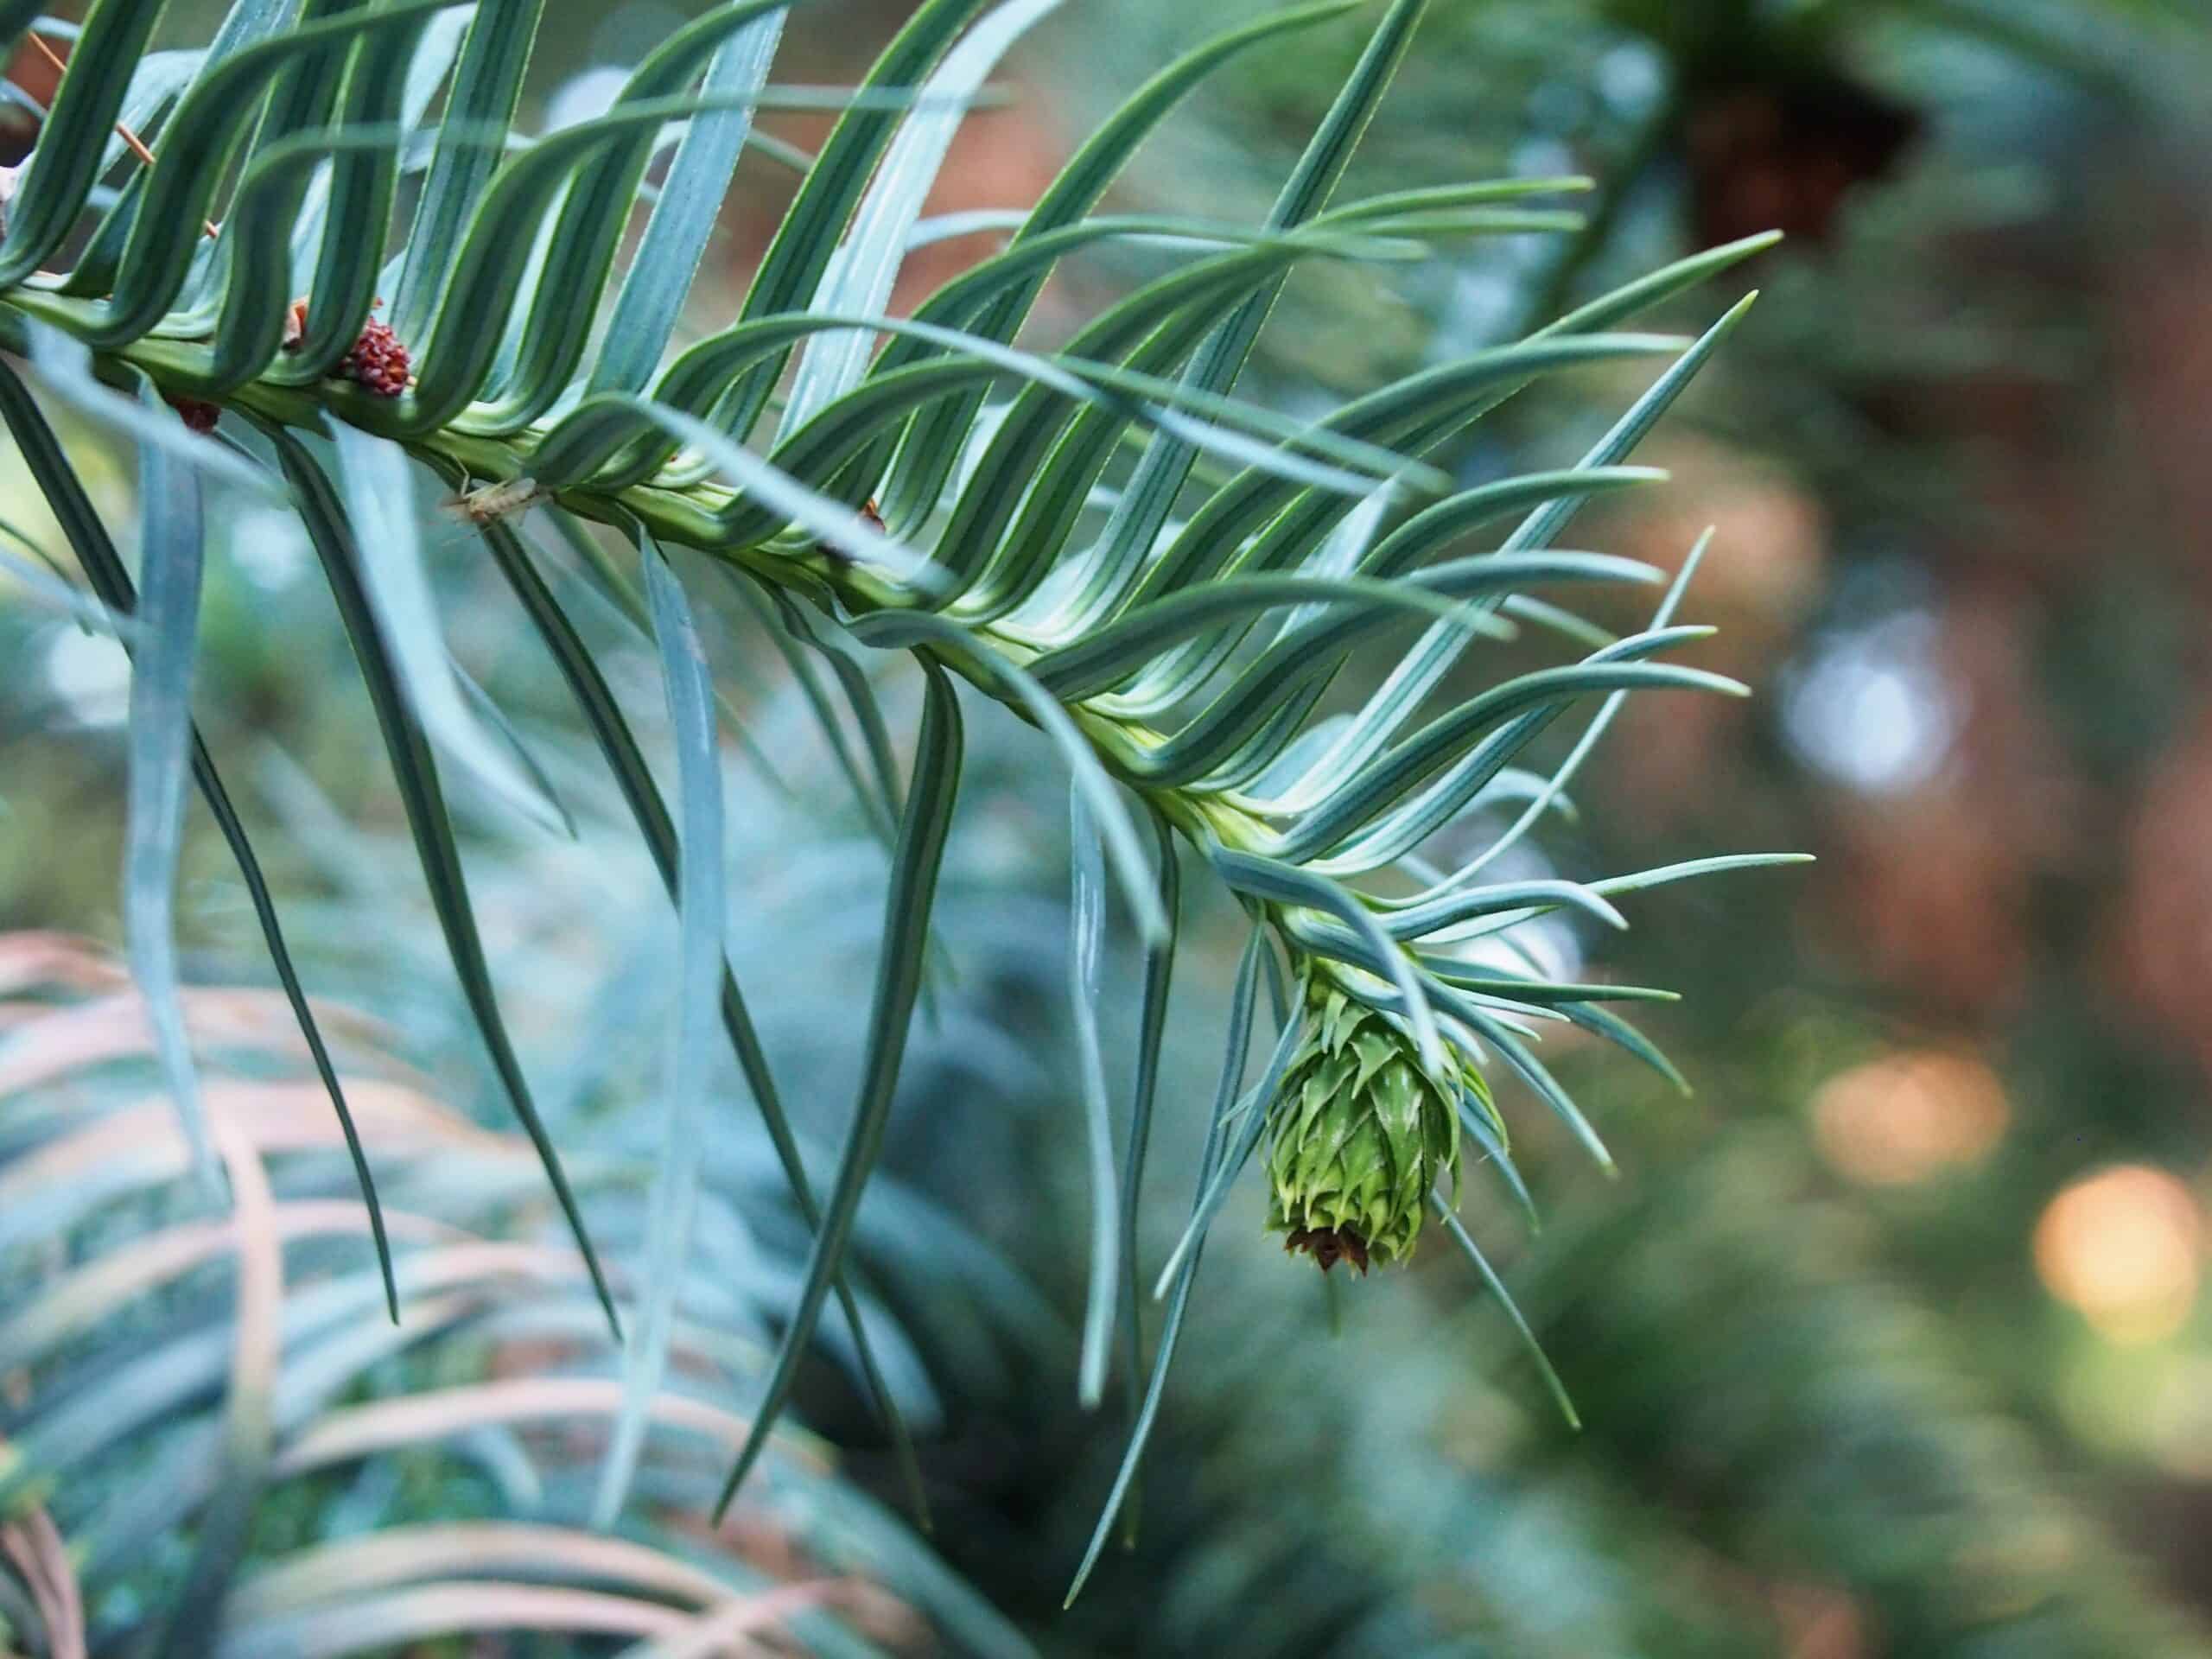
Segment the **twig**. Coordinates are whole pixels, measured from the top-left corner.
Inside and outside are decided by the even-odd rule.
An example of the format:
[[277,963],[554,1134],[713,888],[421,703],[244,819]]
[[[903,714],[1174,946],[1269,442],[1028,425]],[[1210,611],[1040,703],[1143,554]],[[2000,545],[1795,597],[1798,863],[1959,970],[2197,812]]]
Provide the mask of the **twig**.
[[[149,168],[156,162],[156,156],[150,149],[126,124],[119,121],[115,124],[115,131],[140,162]],[[30,33],[26,37],[29,42],[57,73],[66,73],[67,64],[36,33]],[[203,221],[205,235],[211,239],[219,235],[219,226],[213,220]]]

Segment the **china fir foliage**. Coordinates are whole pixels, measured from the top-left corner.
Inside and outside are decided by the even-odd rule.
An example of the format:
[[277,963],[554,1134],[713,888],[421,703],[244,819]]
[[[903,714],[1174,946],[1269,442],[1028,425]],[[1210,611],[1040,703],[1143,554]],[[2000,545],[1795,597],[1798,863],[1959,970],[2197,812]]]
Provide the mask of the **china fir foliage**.
[[[11,1293],[0,1316],[0,1363],[12,1381],[0,1414],[0,1653],[294,1656],[446,1652],[524,1639],[543,1654],[728,1652],[743,1637],[852,1658],[916,1650],[931,1631],[954,1651],[1019,1659],[1035,1649],[891,1513],[858,1491],[821,1441],[786,1421],[728,1534],[708,1539],[691,1523],[745,1433],[762,1350],[799,1273],[805,1237],[781,1228],[783,1176],[754,1137],[721,1145],[700,1178],[702,1225],[671,1336],[671,1375],[644,1393],[652,1437],[629,1460],[633,1499],[615,1529],[586,1524],[630,1390],[579,1257],[556,1230],[526,1142],[471,1122],[383,1046],[390,1033],[343,1008],[327,1013],[333,1049],[382,1173],[403,1319],[391,1324],[339,1125],[318,1101],[321,1082],[298,1065],[282,993],[230,986],[194,986],[189,1007],[226,1040],[207,1077],[207,1122],[234,1199],[227,1217],[194,1202],[191,1148],[153,1081],[148,1036],[118,1028],[137,999],[119,966],[91,944],[58,934],[0,934],[0,1006],[15,1104],[0,1154],[0,1267]],[[626,1262],[658,1224],[651,1162],[627,1135],[601,1131],[576,1150],[578,1203],[610,1253]],[[931,1214],[948,1291],[980,1304],[995,1293],[954,1217]],[[862,1301],[876,1344],[896,1364],[909,1411],[934,1409],[879,1294]],[[854,1266],[881,1283],[881,1238],[862,1241]]]
[[[1618,903],[1649,886],[1780,860],[1742,855],[1585,880],[1503,879],[1503,855],[1543,823],[1626,695],[1745,690],[1678,659],[1706,631],[1675,620],[1700,545],[1676,578],[1566,539],[1584,500],[1658,481],[1630,456],[1748,307],[1740,301],[1695,340],[1635,331],[1643,309],[1724,274],[1770,238],[1727,245],[1609,293],[1517,340],[1440,362],[1303,421],[1236,395],[1281,287],[1302,264],[1386,269],[1473,237],[1573,232],[1579,180],[1515,178],[1343,199],[1335,188],[1422,20],[1422,3],[1303,5],[1230,29],[1159,68],[1082,145],[1002,245],[894,321],[885,308],[957,124],[1050,0],[927,0],[853,89],[784,88],[771,79],[784,6],[765,0],[717,5],[652,50],[603,115],[543,135],[516,126],[538,0],[238,1],[202,52],[149,54],[163,8],[153,0],[95,0],[7,212],[0,283],[0,410],[100,610],[135,655],[125,926],[182,1135],[211,1190],[224,1181],[181,1013],[170,915],[188,779],[226,841],[367,1198],[393,1314],[400,1303],[374,1185],[376,1135],[351,1109],[217,755],[189,717],[201,524],[239,499],[278,502],[302,521],[351,641],[420,868],[484,1054],[581,1252],[606,1320],[631,1340],[622,1443],[664,1365],[696,1204],[690,1123],[711,1045],[734,1052],[812,1242],[760,1407],[719,1496],[726,1509],[766,1444],[831,1302],[897,1446],[908,1440],[843,1274],[858,1208],[880,1153],[911,1024],[935,974],[931,909],[958,797],[966,707],[993,698],[1035,727],[1070,774],[1077,921],[1070,986],[1086,1007],[1116,905],[1147,954],[1135,1098],[1116,1112],[1093,1023],[1078,1019],[1093,1227],[1077,1389],[1096,1403],[1116,1357],[1136,1376],[1141,1300],[1166,1303],[1134,1432],[1091,1560],[1134,1479],[1210,1225],[1238,1172],[1258,1154],[1292,1244],[1380,1267],[1445,1234],[1497,1286],[1455,1215],[1463,1135],[1518,1188],[1491,1080],[1512,1074],[1605,1162],[1602,1141],[1537,1055],[1546,1025],[1584,1027],[1671,1076],[1667,1062],[1611,1007],[1665,992],[1553,980],[1526,930],[1562,910],[1625,926]],[[683,1006],[646,1270],[621,1298],[508,1033],[447,803],[454,781],[557,834],[563,810],[448,653],[428,569],[423,475],[436,481],[559,667],[680,913]],[[692,609],[709,595],[752,607],[823,689],[824,732],[891,868],[874,983],[849,1024],[861,1065],[843,1147],[825,1185],[801,1163],[773,1064],[723,953],[717,713]],[[1366,44],[1259,225],[1100,212],[1117,173],[1182,99],[1246,48],[1302,31],[1358,29]],[[1188,1227],[1164,1263],[1138,1262],[1128,1227],[1151,1121],[1185,860],[1241,903],[1251,923]],[[758,111],[837,110],[733,318],[678,350],[677,319]],[[1532,381],[1603,365],[1649,365],[1648,388],[1592,448],[1558,469],[1460,487],[1430,457]],[[657,645],[676,751],[667,797],[576,624],[526,510]],[[1045,351],[1016,341],[1055,266],[1111,243],[1165,245],[1164,268]],[[143,458],[139,569],[128,568],[48,416],[58,404],[130,440]],[[924,712],[905,768],[863,665],[888,655],[915,663]],[[1618,638],[1560,606],[1590,584],[1649,588],[1650,626]],[[1553,642],[1557,659],[1462,695],[1470,653],[1514,636]],[[1477,809],[1507,806],[1509,829],[1454,868],[1431,861]],[[1554,722],[1584,714],[1584,735],[1549,772],[1522,764]],[[1372,646],[1391,651],[1371,693],[1331,701],[1346,663]],[[1511,524],[1495,551],[1465,553],[1472,531]],[[119,122],[151,141],[150,166],[114,136]],[[0,27],[12,41],[37,9],[7,4]],[[626,1496],[619,1458],[601,1512]]]

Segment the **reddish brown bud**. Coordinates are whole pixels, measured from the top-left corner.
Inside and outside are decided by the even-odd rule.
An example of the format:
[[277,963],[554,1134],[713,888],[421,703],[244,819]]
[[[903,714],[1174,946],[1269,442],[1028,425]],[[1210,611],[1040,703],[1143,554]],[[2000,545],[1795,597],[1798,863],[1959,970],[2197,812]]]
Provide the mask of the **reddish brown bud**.
[[411,360],[408,351],[389,326],[380,321],[371,320],[340,367],[339,372],[358,382],[368,390],[385,397],[397,397],[405,391],[411,379]]
[[[413,381],[410,354],[388,324],[372,318],[333,372],[338,377],[351,379],[379,396],[396,398],[407,390]],[[286,352],[297,351],[305,337],[308,313],[306,299],[293,300],[287,314],[283,344]],[[384,303],[380,296],[373,303],[379,308]]]
[[1341,1227],[1334,1229],[1294,1229],[1286,1238],[1286,1250],[1294,1253],[1303,1251],[1311,1254],[1325,1274],[1339,1260],[1348,1261],[1363,1277],[1370,1266],[1368,1248],[1364,1238],[1354,1230]]
[[165,396],[165,399],[178,414],[185,425],[192,431],[203,435],[213,432],[216,427],[220,411],[218,405],[181,397]]

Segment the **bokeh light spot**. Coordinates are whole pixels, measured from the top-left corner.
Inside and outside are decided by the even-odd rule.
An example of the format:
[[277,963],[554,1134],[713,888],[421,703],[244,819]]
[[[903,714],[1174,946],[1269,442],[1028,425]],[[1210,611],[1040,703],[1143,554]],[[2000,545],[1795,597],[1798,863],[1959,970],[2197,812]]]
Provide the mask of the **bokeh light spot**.
[[44,664],[48,685],[69,717],[82,727],[120,725],[129,715],[130,662],[120,644],[108,635],[90,633],[68,624],[54,627]]
[[1872,796],[1907,792],[1935,777],[1949,752],[1962,715],[1943,672],[1936,619],[1924,613],[1907,612],[1831,637],[1787,679],[1783,711],[1784,734],[1801,757],[1830,779]]
[[2155,1341],[2172,1334],[2186,1320],[2198,1289],[2202,1214],[2187,1186],[2171,1174],[2148,1166],[2110,1167],[2069,1185],[2047,1205],[2034,1230],[2033,1251],[2038,1274],[2050,1293],[2077,1309],[2102,1336],[2121,1344]]
[[1986,1063],[1968,1054],[1932,1050],[1891,1054],[1839,1073],[1821,1087],[1811,1103],[1815,1138],[1827,1161],[1847,1179],[1870,1185],[1904,1186],[1979,1160],[2000,1140],[2011,1114],[2000,1081]]

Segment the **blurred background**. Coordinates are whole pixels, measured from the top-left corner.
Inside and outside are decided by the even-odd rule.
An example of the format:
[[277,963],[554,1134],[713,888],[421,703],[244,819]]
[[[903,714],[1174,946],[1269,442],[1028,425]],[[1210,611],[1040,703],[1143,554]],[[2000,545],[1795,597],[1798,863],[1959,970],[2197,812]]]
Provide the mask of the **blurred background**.
[[[902,1193],[958,1214],[883,1240],[877,1288],[937,1406],[922,1450],[942,1560],[1051,1654],[2038,1656],[2212,1653],[2212,37],[2192,1],[1438,0],[1346,188],[1586,172],[1599,181],[1583,235],[1497,242],[1408,268],[1327,268],[1295,279],[1244,389],[1297,411],[1515,334],[1668,257],[1773,226],[1788,242],[1678,302],[1665,323],[1695,331],[1749,286],[1759,304],[1637,458],[1674,480],[1580,519],[1576,543],[1675,566],[1705,525],[1718,531],[1687,611],[1722,628],[1695,659],[1751,682],[1758,696],[1630,704],[1528,873],[1590,877],[1714,853],[1802,848],[1821,862],[1655,893],[1621,938],[1562,925],[1557,944],[1586,971],[1685,992],[1644,1025],[1696,1087],[1686,1098],[1616,1054],[1554,1038],[1556,1068],[1608,1137],[1623,1173],[1607,1182],[1509,1082],[1500,1090],[1543,1225],[1478,1171],[1466,1212],[1577,1402],[1584,1431],[1563,1425],[1500,1312],[1447,1250],[1363,1282],[1330,1284],[1264,1237],[1250,1180],[1215,1234],[1136,1508],[1141,1525],[1067,1614],[1058,1605],[1122,1451],[1125,1412],[1078,1413],[1071,1374],[1084,1251],[1080,1128],[1065,1032],[1065,795],[1030,733],[978,708],[945,931],[954,978],[904,1088],[887,1165]],[[199,707],[274,872],[315,989],[365,1010],[448,1101],[493,1120],[387,776],[363,764],[369,715],[295,522],[250,508],[228,518],[209,572]],[[581,826],[575,843],[537,836],[465,798],[481,918],[533,1071],[576,1131],[646,1142],[674,928],[550,670],[504,591],[455,533],[443,573],[457,648],[557,784]],[[720,601],[713,644],[753,755],[729,725],[735,950],[795,1107],[824,1143],[840,1131],[882,874],[791,668],[739,606]],[[0,920],[113,942],[123,820],[120,651],[0,590]],[[1156,66],[1257,3],[1073,0],[1025,43],[1000,105],[970,118],[933,208],[946,216],[1026,207],[1096,120]],[[1363,13],[1239,58],[1142,155],[1115,204],[1255,219],[1360,48]],[[1150,1183],[1145,1259],[1156,1264],[1179,1225],[1238,943],[1232,906],[1192,881]],[[592,114],[690,6],[557,0],[532,89],[548,125]],[[1448,459],[1466,480],[1572,461],[1642,384],[1600,372],[1517,399]],[[197,808],[181,924],[194,981],[262,983],[268,973],[236,879]],[[908,7],[816,0],[794,10],[781,79],[849,81]],[[696,300],[699,332],[726,321],[795,175],[753,154]],[[825,1364],[800,1401],[853,1485],[896,1506],[893,1460],[840,1369]],[[1129,252],[1087,256],[1054,280],[1032,330],[1047,343],[1150,269]],[[908,303],[994,244],[993,222],[918,249],[900,291]],[[49,549],[62,543],[16,454],[0,455],[0,518]],[[645,717],[658,702],[650,644],[607,625],[610,673]],[[1128,1052],[1138,968],[1123,939],[1106,1009],[1109,1057]],[[132,465],[118,451],[98,502],[118,532],[131,523]],[[957,1631],[888,1624],[874,1637],[897,1650],[966,1651]],[[895,730],[912,731],[912,677],[880,669]],[[805,146],[821,123],[779,117],[769,130]],[[729,1135],[753,1134],[733,1079]]]

